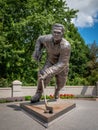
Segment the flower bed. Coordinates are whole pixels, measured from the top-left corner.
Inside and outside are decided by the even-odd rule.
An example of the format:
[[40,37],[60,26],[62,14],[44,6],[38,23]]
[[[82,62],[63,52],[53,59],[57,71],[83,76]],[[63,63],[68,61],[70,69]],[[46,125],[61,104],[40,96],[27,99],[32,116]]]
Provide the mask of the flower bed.
[[[30,101],[31,100],[31,96],[26,96],[22,97],[12,97],[4,98],[0,98],[0,103],[14,102],[19,101]],[[76,97],[72,94],[61,94],[58,96],[62,99],[69,99],[74,98]],[[53,95],[49,94],[51,95],[46,95],[46,99],[54,99],[54,95]],[[42,94],[41,100],[45,99],[44,98],[44,96]]]
[[[76,97],[72,94],[61,94],[59,95],[60,99],[70,99]],[[54,97],[54,95],[49,94],[51,95],[46,95],[46,99],[53,99]],[[41,99],[44,99],[44,96],[42,96]]]
[[74,95],[72,94],[60,94],[60,98],[63,99],[75,98],[74,97]]
[[25,99],[25,97],[10,97],[6,98],[0,98],[0,103],[6,103],[11,102],[24,101]]

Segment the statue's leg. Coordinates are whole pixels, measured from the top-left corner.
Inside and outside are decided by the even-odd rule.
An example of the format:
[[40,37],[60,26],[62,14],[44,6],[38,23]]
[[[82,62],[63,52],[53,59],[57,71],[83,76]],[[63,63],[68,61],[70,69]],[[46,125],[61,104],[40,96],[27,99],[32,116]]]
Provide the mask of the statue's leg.
[[[38,82],[38,85],[36,93],[41,93],[42,95],[43,92],[43,88],[42,90],[43,86],[42,88],[42,83],[40,79]],[[47,77],[44,81],[44,86],[46,87],[50,81],[52,77]]]
[[[42,88],[42,84],[41,80],[38,80],[37,90],[36,93],[42,93],[43,92]],[[44,72],[44,70],[52,66],[52,65],[48,60],[42,70],[41,70],[37,73]],[[51,79],[51,77],[47,77],[44,81],[44,86],[46,87],[50,81]]]
[[55,94],[54,95],[55,99],[58,99],[59,97],[59,92],[66,84],[67,77],[68,73],[68,69],[66,69],[64,70],[54,77],[56,77],[56,84],[57,86],[55,90]]
[[[39,101],[42,95],[43,91],[42,87],[43,89],[41,80],[38,80],[38,83],[36,93],[32,98],[31,101],[31,103],[34,103]],[[40,71],[43,71],[47,68],[51,66],[52,65],[48,62],[46,62],[46,63],[42,70],[41,70],[37,73],[40,73]],[[52,77],[49,77],[45,79],[44,82],[44,86],[46,87],[49,82],[50,82],[51,78]]]

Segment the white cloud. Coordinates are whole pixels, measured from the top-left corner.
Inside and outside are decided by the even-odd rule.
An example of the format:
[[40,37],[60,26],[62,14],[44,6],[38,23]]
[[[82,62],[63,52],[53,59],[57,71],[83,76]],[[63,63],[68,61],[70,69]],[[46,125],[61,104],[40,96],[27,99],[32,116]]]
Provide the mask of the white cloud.
[[88,27],[93,26],[95,22],[98,22],[98,18],[97,20],[98,14],[98,0],[80,0],[82,1],[78,0],[66,0],[68,7],[75,9],[77,9],[80,11],[77,13],[78,17],[72,20],[75,24],[77,27]]

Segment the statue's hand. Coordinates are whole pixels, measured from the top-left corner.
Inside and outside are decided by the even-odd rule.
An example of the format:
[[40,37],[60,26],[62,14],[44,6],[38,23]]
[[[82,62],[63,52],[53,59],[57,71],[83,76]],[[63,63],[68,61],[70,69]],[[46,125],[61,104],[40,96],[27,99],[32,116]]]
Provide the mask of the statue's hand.
[[48,75],[47,74],[46,72],[42,71],[40,71],[38,75],[38,79],[41,80],[42,80],[46,79]]
[[38,80],[44,80],[44,78],[41,74],[38,76]]
[[38,77],[39,80],[43,80],[46,79],[47,76],[45,75],[41,75],[41,73]]

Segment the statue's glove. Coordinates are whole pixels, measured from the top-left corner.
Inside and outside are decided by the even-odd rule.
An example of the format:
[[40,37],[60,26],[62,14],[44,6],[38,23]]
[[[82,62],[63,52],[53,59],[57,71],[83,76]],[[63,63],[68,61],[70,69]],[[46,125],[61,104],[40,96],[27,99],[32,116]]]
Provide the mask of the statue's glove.
[[42,80],[46,79],[46,78],[51,76],[51,69],[47,68],[49,69],[43,70],[41,70],[38,75],[40,75],[37,77],[40,77],[38,78]]
[[47,78],[48,74],[47,76],[47,73],[43,72],[45,73],[40,73],[38,74],[38,78],[39,80],[43,80]]

